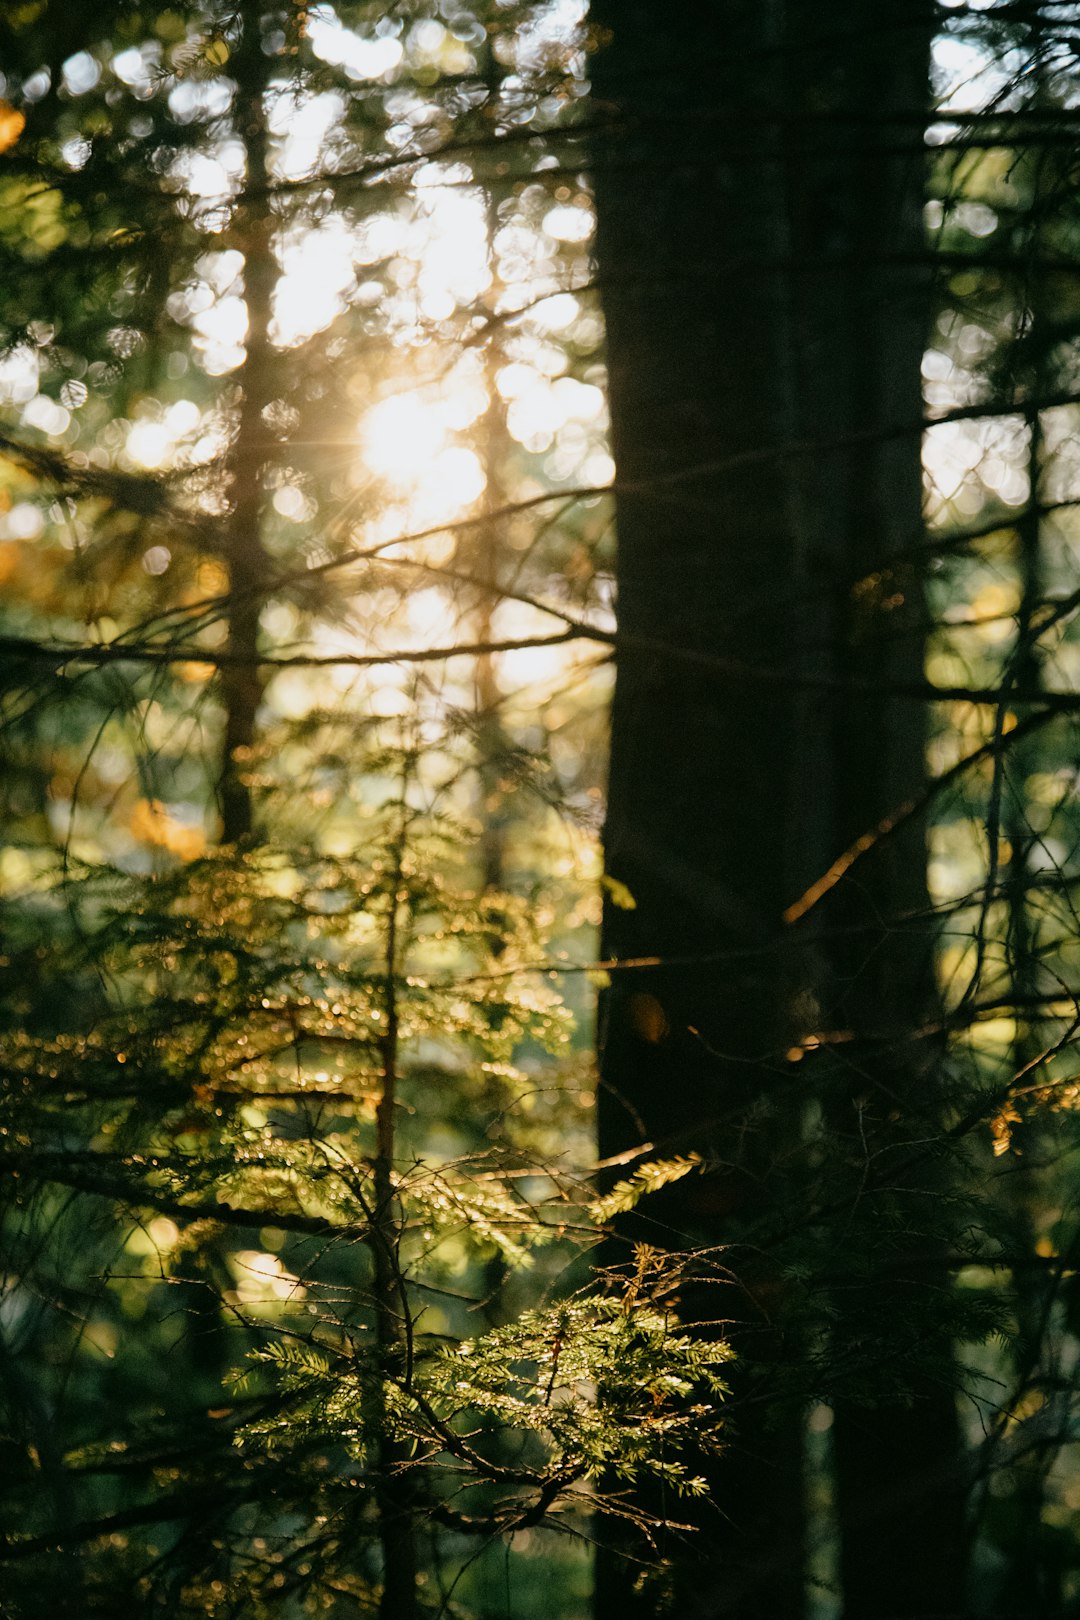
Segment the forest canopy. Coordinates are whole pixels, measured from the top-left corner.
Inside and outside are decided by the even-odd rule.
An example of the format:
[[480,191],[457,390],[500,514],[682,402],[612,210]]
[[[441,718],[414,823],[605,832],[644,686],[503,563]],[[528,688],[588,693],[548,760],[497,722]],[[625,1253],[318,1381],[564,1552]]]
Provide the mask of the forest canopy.
[[1069,0],[679,1],[614,0],[12,1],[0,19],[0,1604],[9,1620],[142,1616],[515,1620],[883,1620],[1067,1615],[1080,1595],[1077,1399],[1077,736],[1078,7]]

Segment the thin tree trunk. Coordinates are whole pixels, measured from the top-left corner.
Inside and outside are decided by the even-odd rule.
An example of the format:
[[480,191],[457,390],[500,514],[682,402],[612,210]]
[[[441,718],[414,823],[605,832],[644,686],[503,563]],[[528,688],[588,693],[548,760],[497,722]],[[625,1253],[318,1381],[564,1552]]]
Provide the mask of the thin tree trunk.
[[[268,198],[268,137],[264,101],[276,60],[261,50],[261,6],[248,2],[241,13],[242,34],[234,57],[237,90],[235,128],[246,155],[245,194],[238,211],[231,244],[243,251],[245,299],[248,321],[244,360],[236,375],[241,397],[237,433],[229,454],[230,510],[223,529],[223,555],[228,577],[228,649],[244,662],[222,669],[220,689],[225,713],[218,789],[223,845],[250,838],[255,831],[251,792],[244,777],[257,739],[256,719],[262,688],[257,662],[259,617],[269,566],[261,536],[262,477],[268,434],[261,411],[274,395],[275,357],[269,339],[272,300],[278,272],[272,249],[273,218]],[[220,1389],[229,1364],[229,1327],[221,1306],[221,1290],[227,1285],[228,1271],[221,1239],[212,1237],[180,1258],[181,1307],[188,1315],[192,1363],[210,1390]]]
[[[502,701],[494,655],[485,652],[478,655],[474,667],[478,768],[481,870],[481,888],[488,893],[498,893],[504,882],[507,821],[502,760],[506,745],[500,714]],[[488,404],[480,425],[480,441],[486,478],[484,504],[494,514],[504,502],[503,473],[509,446],[505,406],[497,391],[497,376],[501,357],[497,325],[499,284],[496,272],[499,191],[490,183],[485,189],[487,251],[493,279],[486,303],[492,325],[486,353],[485,376]],[[498,564],[502,537],[498,519],[492,516],[477,532],[476,572],[481,591],[476,621],[475,640],[481,645],[492,640],[494,610],[498,603]],[[491,98],[497,97],[497,64],[493,63],[489,76]]]
[[263,473],[268,457],[269,428],[262,413],[275,397],[276,358],[270,340],[272,303],[278,272],[273,250],[275,222],[268,191],[268,132],[264,102],[275,59],[262,51],[259,6],[250,3],[244,9],[243,32],[236,59],[237,96],[236,127],[246,154],[245,195],[237,213],[236,240],[244,256],[244,284],[247,325],[245,357],[236,377],[240,397],[239,420],[230,458],[231,509],[224,531],[224,558],[228,574],[228,649],[233,661],[220,674],[225,720],[219,791],[223,843],[232,844],[249,837],[254,830],[253,800],[247,777],[257,736],[256,721],[263,685],[258,663],[260,614],[271,569],[262,539]]
[[[1019,598],[1015,647],[1009,663],[1009,681],[1026,692],[1037,693],[1043,682],[1036,618],[1044,593],[1042,480],[1047,456],[1040,403],[1049,389],[1048,362],[1055,338],[1039,270],[1030,269],[1024,341],[1030,349],[1028,431],[1028,505],[1017,525]],[[1041,745],[1030,738],[1011,754],[1002,829],[1011,853],[1005,880],[1008,905],[1008,955],[1014,997],[1020,1011],[1017,1019],[1012,1061],[1014,1073],[1023,1073],[1041,1049],[1037,1004],[1047,984],[1038,960],[1039,930],[1029,891],[1040,841],[1031,824],[1025,790],[1028,777],[1038,766]],[[1063,1606],[1062,1571],[1043,1526],[1048,1474],[1056,1452],[1036,1450],[1016,1462],[1010,1561],[997,1600],[997,1611],[1008,1616],[1029,1607],[1033,1620],[1058,1614]],[[1021,1267],[1013,1275],[1018,1329],[1012,1401],[1042,1377],[1054,1281]],[[1037,1234],[1039,1120],[1017,1122],[1010,1145],[1023,1174],[1004,1175],[999,1182],[1013,1223],[1017,1252],[1032,1254]],[[1045,43],[1033,29],[1030,46],[1042,100],[1047,76]],[[1047,190],[1040,160],[1036,160],[1035,195]],[[1031,712],[1029,705],[1013,704],[1019,720]],[[1040,233],[1036,224],[1030,246],[1034,258]]]
[[401,834],[389,897],[386,931],[381,1084],[376,1111],[376,1149],[373,1164],[374,1203],[370,1236],[377,1359],[374,1421],[376,1433],[375,1490],[382,1557],[383,1583],[378,1612],[381,1620],[416,1620],[418,1555],[415,1538],[415,1493],[409,1469],[409,1450],[389,1433],[386,1414],[385,1380],[410,1380],[410,1322],[408,1302],[403,1296],[399,1258],[399,1208],[394,1185],[399,1023],[397,998],[400,904],[397,891],[401,881],[408,816],[403,787]]
[[[245,299],[248,317],[245,358],[236,376],[241,395],[239,421],[229,463],[231,509],[224,525],[222,547],[228,578],[229,652],[241,655],[243,663],[223,669],[220,679],[225,718],[218,786],[222,843],[231,844],[251,836],[254,826],[250,789],[243,778],[256,738],[256,715],[262,687],[257,664],[259,614],[268,565],[261,539],[261,482],[267,434],[261,410],[273,395],[274,358],[269,339],[270,312],[277,271],[272,251],[273,220],[267,195],[267,134],[264,99],[275,61],[261,50],[259,6],[248,3],[242,13],[242,32],[233,63],[238,86],[235,129],[246,153],[245,196],[239,208],[232,241],[244,254]],[[209,1389],[219,1388],[229,1363],[227,1325],[221,1310],[220,1291],[227,1270],[218,1240],[212,1239],[181,1258],[179,1278],[182,1308],[190,1318],[189,1336],[193,1363]]]

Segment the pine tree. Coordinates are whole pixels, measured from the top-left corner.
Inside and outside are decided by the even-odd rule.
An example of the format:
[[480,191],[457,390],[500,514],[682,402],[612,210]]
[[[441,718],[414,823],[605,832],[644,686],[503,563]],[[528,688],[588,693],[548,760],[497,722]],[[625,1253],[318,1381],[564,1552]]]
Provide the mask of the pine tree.
[[[1067,1469],[1075,1322],[1068,1159],[1074,1132],[1071,716],[1074,301],[1069,9],[1040,5],[675,7],[426,4],[47,4],[6,9],[0,94],[0,577],[2,581],[0,1089],[4,1283],[0,1306],[0,1588],[15,1620],[94,1614],[444,1613],[535,1620],[582,1612],[596,1543],[601,1612],[866,1615],[961,1610],[960,1485],[967,1490],[976,1613],[1067,1604],[1076,1560]],[[586,1038],[604,680],[618,657],[606,862],[600,1173],[594,1186]],[[613,621],[597,296],[607,311],[622,586]],[[918,361],[928,329],[925,527],[917,495]],[[593,173],[599,273],[589,266]],[[955,1391],[970,1444],[958,1461]]]
[[[546,244],[551,295],[582,250],[538,229],[555,199],[522,138],[572,110],[566,39],[537,12],[440,20],[432,8],[279,8],[251,3],[68,15],[33,6],[9,17],[7,344],[12,412],[4,443],[17,580],[7,623],[7,745],[13,760],[2,1047],[5,1207],[5,1599],[14,1615],[305,1613],[348,1601],[397,1620],[484,1597],[475,1562],[528,1529],[579,1535],[599,1502],[593,1480],[656,1473],[676,1492],[700,1488],[680,1457],[687,1437],[716,1430],[726,1349],[685,1337],[670,1309],[668,1267],[646,1250],[598,1284],[579,1280],[607,1213],[590,1207],[580,1059],[567,1052],[568,1016],[542,974],[549,885],[519,857],[498,873],[474,859],[473,776],[509,775],[541,826],[552,766],[493,734],[491,669],[479,717],[452,667],[427,680],[430,664],[546,645],[551,632],[493,633],[491,607],[514,589],[523,607],[548,586],[591,518],[552,528],[534,494],[501,556],[473,556],[475,531],[491,536],[479,456],[460,446],[442,464],[474,492],[425,516],[393,493],[395,438],[423,416],[394,417],[402,348],[421,388],[455,366],[454,416],[466,425],[501,408],[471,356],[508,319],[521,323],[519,370],[540,344],[525,312],[483,305],[484,261],[449,307],[436,279],[422,320],[409,308],[424,259],[401,248],[459,188],[481,218],[501,163],[520,175],[488,229],[488,252]],[[398,579],[433,581],[447,626],[434,646],[412,639]],[[304,282],[303,251],[336,244],[342,279]],[[355,470],[365,433],[388,449],[387,487]],[[498,1255],[506,1285],[496,1327],[479,1310]],[[312,159],[289,142],[319,106],[328,117]],[[390,695],[363,672],[414,663],[417,671]],[[328,703],[309,671],[357,670]],[[513,487],[529,470],[520,436]]]

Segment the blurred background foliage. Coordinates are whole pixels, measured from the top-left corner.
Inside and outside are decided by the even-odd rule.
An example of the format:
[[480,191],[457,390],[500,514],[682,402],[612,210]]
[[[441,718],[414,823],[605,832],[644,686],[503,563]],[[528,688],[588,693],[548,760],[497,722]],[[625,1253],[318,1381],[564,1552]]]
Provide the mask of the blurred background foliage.
[[[5,1614],[142,1612],[500,1612],[508,1586],[524,1612],[546,1612],[526,1573],[539,1556],[563,1606],[581,1611],[589,1564],[580,1542],[546,1532],[551,1512],[582,1533],[581,1494],[620,1432],[628,1475],[679,1444],[663,1414],[658,1345],[701,1368],[706,1347],[676,1342],[645,1286],[605,1317],[621,1285],[587,1289],[590,1082],[584,974],[564,999],[547,971],[591,955],[606,644],[568,647],[567,626],[609,623],[610,542],[597,309],[589,287],[590,204],[572,141],[557,160],[546,134],[578,123],[585,35],[574,7],[120,5],[85,11],[50,4],[8,8],[3,23],[3,333],[4,1166]],[[583,1433],[602,1363],[621,1391],[610,1420]]]

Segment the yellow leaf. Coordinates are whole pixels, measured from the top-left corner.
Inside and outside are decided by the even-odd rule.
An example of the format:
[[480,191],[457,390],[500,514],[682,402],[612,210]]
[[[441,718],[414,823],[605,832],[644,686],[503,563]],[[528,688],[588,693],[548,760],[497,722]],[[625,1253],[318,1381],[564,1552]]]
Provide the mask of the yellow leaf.
[[1012,1126],[1021,1123],[1021,1116],[1014,1103],[1010,1099],[990,1121],[994,1157],[1000,1157],[1009,1151],[1012,1144]]
[[625,884],[604,872],[600,880],[602,888],[608,893],[612,903],[618,908],[624,910],[636,910],[637,902]]
[[185,661],[174,666],[174,672],[180,680],[190,683],[200,683],[209,679],[215,672],[213,665],[194,661]]
[[[217,562],[209,560],[200,564],[197,573],[197,583],[198,591],[209,596],[217,596],[227,591],[229,586],[229,577],[225,568]],[[190,598],[190,602],[199,598]]]
[[142,843],[163,849],[185,861],[194,860],[204,853],[206,845],[203,829],[182,822],[175,818],[160,801],[140,799],[131,814],[129,825],[132,834]]

